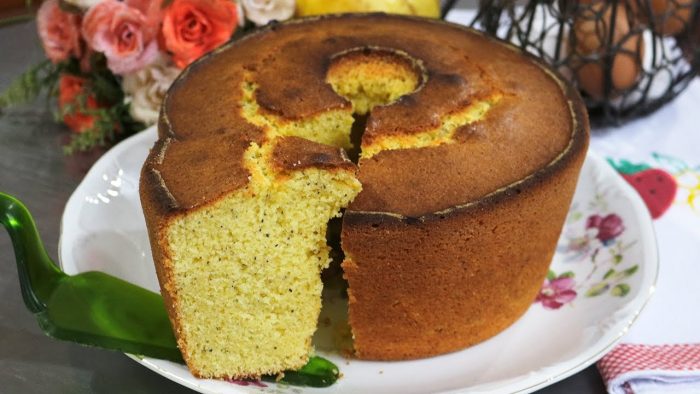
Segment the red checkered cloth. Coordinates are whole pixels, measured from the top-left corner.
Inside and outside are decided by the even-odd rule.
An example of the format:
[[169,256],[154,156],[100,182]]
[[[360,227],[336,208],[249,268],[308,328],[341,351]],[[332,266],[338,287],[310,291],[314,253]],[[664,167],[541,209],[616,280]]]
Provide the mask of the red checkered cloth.
[[700,393],[700,344],[653,345],[631,344],[621,344],[616,347],[599,361],[597,366],[606,384],[609,393],[622,394],[679,393]]

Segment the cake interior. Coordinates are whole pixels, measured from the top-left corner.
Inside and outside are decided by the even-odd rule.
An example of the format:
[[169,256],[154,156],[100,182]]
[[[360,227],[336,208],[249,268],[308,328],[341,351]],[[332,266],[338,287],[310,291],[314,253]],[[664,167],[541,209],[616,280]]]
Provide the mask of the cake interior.
[[354,121],[351,109],[345,108],[330,110],[306,119],[285,119],[274,113],[261,108],[256,99],[257,86],[247,74],[241,87],[243,93],[242,112],[245,119],[251,123],[264,129],[268,138],[291,136],[299,137],[323,144],[349,149],[353,146],[350,141],[350,130]]
[[169,228],[168,237],[173,265],[174,283],[178,283],[177,296],[182,334],[186,339],[188,365],[201,377],[245,377],[278,372],[287,369],[297,369],[305,364],[311,349],[310,339],[316,328],[321,302],[320,271],[329,264],[329,248],[326,243],[326,225],[359,192],[360,186],[351,171],[331,171],[309,168],[282,177],[268,165],[271,147],[254,145],[245,153],[252,179],[248,186],[208,206],[176,219]]
[[424,79],[420,63],[402,52],[382,49],[357,49],[340,54],[334,57],[328,70],[326,80],[331,86],[335,92],[349,100],[352,104],[354,114],[365,115],[374,107],[378,105],[387,105],[416,90]]
[[[272,154],[276,143],[283,137],[293,136],[346,149],[352,149],[351,131],[356,115],[362,118],[377,106],[389,104],[419,89],[427,78],[419,62],[401,53],[366,49],[339,54],[330,64],[326,80],[337,93],[347,98],[350,105],[301,119],[286,119],[261,107],[255,99],[257,87],[251,74],[244,77],[241,113],[246,120],[264,129],[265,139],[261,144],[251,144],[243,158],[251,180],[246,186],[214,202],[175,218],[167,228],[167,240],[175,289],[168,289],[176,297],[181,343],[190,370],[198,377],[235,378],[253,377],[301,367],[305,364],[312,349],[311,338],[317,326],[321,303],[322,284],[320,274],[330,260],[326,236],[329,219],[337,218],[361,190],[361,185],[352,169],[313,167],[284,171],[274,165]],[[456,127],[479,120],[497,99],[471,103],[462,112],[447,115],[439,128],[414,135],[397,136],[361,147],[364,158],[386,149],[409,149],[448,143]]]

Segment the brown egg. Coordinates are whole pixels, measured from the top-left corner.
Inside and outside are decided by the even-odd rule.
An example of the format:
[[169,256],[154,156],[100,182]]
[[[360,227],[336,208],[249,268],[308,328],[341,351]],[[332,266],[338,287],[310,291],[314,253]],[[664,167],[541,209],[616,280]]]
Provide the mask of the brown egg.
[[[688,24],[691,16],[694,0],[645,0],[640,0],[639,4],[635,1],[630,2],[635,8],[639,8],[636,13],[639,20],[643,23],[649,23],[649,15],[651,14],[655,32],[660,35],[676,35],[684,30]],[[647,1],[649,4],[649,9],[647,6]]]
[[[633,29],[629,19],[627,10],[624,5],[617,5],[613,24],[612,17],[614,7],[604,2],[595,2],[575,17],[572,29],[574,33],[572,46],[576,61],[572,62],[575,70],[578,86],[590,96],[599,99],[605,96],[605,84],[606,60],[607,56],[613,56],[610,71],[611,90],[608,97],[613,97],[635,86],[641,73],[641,63],[644,52],[644,40],[641,32]],[[610,28],[612,24],[612,39],[610,39]]]
[[678,41],[680,46],[687,61],[694,65],[695,69],[700,69],[700,13],[697,13],[695,17],[691,22],[689,26],[689,30],[687,33],[680,36]]

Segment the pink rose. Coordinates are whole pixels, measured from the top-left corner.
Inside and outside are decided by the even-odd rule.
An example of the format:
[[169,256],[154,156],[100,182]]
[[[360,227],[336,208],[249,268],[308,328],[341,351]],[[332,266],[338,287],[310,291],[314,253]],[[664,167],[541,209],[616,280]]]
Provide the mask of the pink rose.
[[67,60],[72,56],[80,59],[82,52],[82,47],[80,39],[80,16],[63,11],[59,6],[58,0],[49,0],[43,2],[37,13],[37,18],[38,32],[47,57],[54,63],[61,62]]
[[165,46],[173,55],[173,60],[178,67],[183,68],[198,58],[229,40],[238,23],[238,15],[236,6],[233,2],[226,0],[174,0],[169,6],[164,16],[162,32]]
[[[138,70],[154,61],[158,53],[157,33],[159,22],[155,17],[148,18],[138,7],[131,6],[129,2],[122,2],[115,0],[105,0],[88,10],[83,21],[82,34],[85,39],[93,50],[104,53],[109,69],[116,74],[124,74]],[[144,2],[137,2],[141,6]]]
[[146,18],[148,25],[153,27],[156,29],[155,34],[159,31],[164,13],[161,0],[125,0],[125,2],[128,6],[139,10]]

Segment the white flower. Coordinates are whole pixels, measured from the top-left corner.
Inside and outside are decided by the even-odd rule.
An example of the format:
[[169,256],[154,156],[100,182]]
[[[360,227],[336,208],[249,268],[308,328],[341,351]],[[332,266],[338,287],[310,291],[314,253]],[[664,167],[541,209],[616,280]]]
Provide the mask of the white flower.
[[64,2],[68,4],[85,10],[101,2],[103,0],[63,0]]
[[236,7],[238,18],[238,26],[242,28],[243,27],[244,27],[246,22],[245,21],[246,17],[245,12],[240,2],[236,2]]
[[126,101],[130,103],[130,114],[135,120],[140,121],[148,125],[155,124],[158,118],[160,107],[163,99],[168,89],[172,83],[179,74],[181,70],[179,69],[162,57],[161,57],[148,66],[136,72],[125,75],[122,82],[122,88],[126,95]]
[[250,20],[258,26],[266,24],[272,20],[276,20],[281,21],[289,19],[293,14],[295,10],[295,0],[241,0],[241,4],[245,12],[245,17]]

